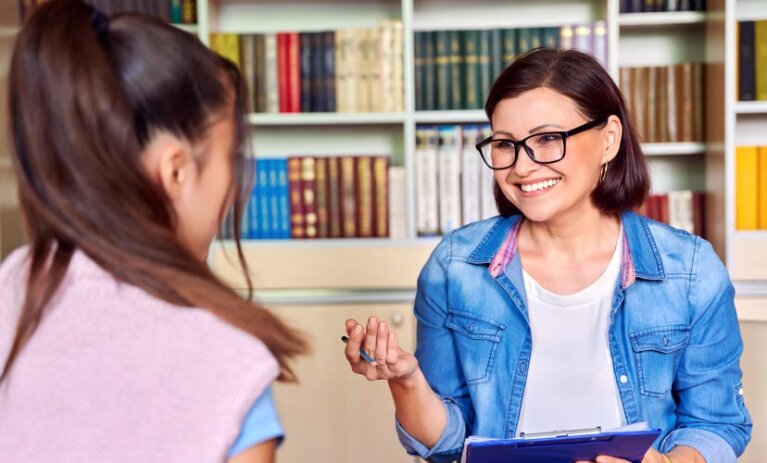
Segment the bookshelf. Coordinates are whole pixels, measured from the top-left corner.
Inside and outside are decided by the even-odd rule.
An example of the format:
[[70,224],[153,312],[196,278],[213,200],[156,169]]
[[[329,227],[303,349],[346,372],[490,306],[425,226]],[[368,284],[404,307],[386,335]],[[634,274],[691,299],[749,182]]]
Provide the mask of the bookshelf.
[[658,12],[648,13],[621,13],[618,19],[619,27],[624,28],[666,27],[687,24],[704,24],[707,20],[707,13],[699,11],[684,11],[680,12]]

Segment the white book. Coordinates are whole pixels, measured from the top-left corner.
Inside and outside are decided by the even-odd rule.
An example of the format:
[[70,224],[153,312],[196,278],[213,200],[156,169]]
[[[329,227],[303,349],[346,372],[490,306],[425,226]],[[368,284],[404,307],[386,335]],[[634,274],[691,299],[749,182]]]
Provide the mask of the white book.
[[419,127],[416,131],[417,143],[415,155],[415,167],[416,183],[415,187],[416,199],[416,227],[418,235],[437,235],[439,231],[438,200],[438,130],[433,127]]
[[[481,181],[480,185],[481,189],[480,195],[481,209],[480,219],[486,219],[498,215],[498,212],[493,191],[494,179],[494,175],[495,171],[485,166],[481,170]],[[480,141],[490,136],[492,132],[489,125],[481,126]]]
[[356,30],[346,30],[344,36],[344,50],[345,76],[344,89],[345,111],[350,112],[354,112],[358,111],[358,105],[357,90],[359,77],[357,71],[357,63],[359,52],[357,44],[357,38],[359,34]]
[[462,224],[465,225],[480,220],[481,214],[481,202],[480,198],[481,186],[481,177],[483,174],[483,170],[491,170],[484,166],[479,154],[474,146],[480,139],[480,130],[478,126],[474,125],[463,126],[463,140],[461,156],[461,183],[462,213]]
[[337,29],[335,33],[335,86],[336,108],[336,112],[348,112],[347,108],[348,104],[346,98],[346,41],[347,31],[343,29]]
[[399,20],[391,21],[392,31],[392,93],[394,97],[392,110],[396,112],[400,112],[404,111],[404,48],[403,23]]
[[380,27],[380,34],[378,44],[378,55],[377,64],[379,77],[376,83],[375,95],[378,95],[376,103],[380,105],[376,107],[376,110],[387,112],[392,112],[394,103],[393,86],[393,39],[392,35],[393,29],[390,21],[383,21]]
[[277,48],[277,41],[275,33],[269,33],[265,35],[265,61],[264,71],[266,91],[266,108],[268,113],[279,113],[278,73]]
[[601,20],[594,23],[593,26],[593,53],[595,57],[607,70],[608,67],[608,61],[607,26],[605,21]]
[[390,238],[395,239],[403,239],[407,238],[407,221],[406,172],[404,166],[390,166],[389,171],[389,229]]
[[439,127],[439,191],[438,195],[439,201],[439,208],[440,230],[443,234],[462,226],[461,215],[461,164],[462,138],[460,125],[448,125]]

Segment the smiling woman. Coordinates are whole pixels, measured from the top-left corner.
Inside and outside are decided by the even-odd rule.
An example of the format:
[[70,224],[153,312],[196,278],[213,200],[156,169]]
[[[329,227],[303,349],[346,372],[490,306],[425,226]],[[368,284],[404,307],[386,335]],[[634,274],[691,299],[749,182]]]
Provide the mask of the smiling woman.
[[[394,400],[400,441],[411,452],[436,463],[459,459],[467,435],[501,438],[562,429],[609,428],[645,421],[662,434],[645,456],[643,463],[735,462],[749,441],[752,423],[740,397],[742,343],[733,304],[734,293],[728,274],[707,241],[633,213],[646,197],[650,188],[647,168],[622,95],[603,67],[592,56],[573,50],[537,49],[517,59],[496,81],[485,104],[493,135],[476,146],[489,169],[493,169],[499,217],[468,225],[445,236],[421,272],[414,308],[419,327],[416,355],[398,349],[396,335],[374,316],[364,326],[351,319],[345,325],[351,337],[345,352],[353,371],[373,380],[387,380]],[[610,455],[593,455],[599,462],[624,462]],[[374,364],[360,359],[361,350],[374,354]]]

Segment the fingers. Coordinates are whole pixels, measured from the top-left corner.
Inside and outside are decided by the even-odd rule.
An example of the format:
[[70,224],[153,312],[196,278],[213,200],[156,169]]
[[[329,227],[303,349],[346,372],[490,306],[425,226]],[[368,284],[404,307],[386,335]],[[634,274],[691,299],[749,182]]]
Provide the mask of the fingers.
[[347,331],[349,335],[349,338],[346,344],[345,353],[347,360],[354,366],[360,362],[360,349],[364,335],[364,331],[361,325],[355,323],[350,329],[347,324]]
[[388,339],[386,357],[386,364],[391,365],[395,364],[399,359],[399,349],[397,336],[395,332],[391,331],[388,335]]
[[368,319],[366,330],[366,336],[364,344],[365,351],[372,356],[375,351],[377,340],[377,333],[379,321],[374,315]]
[[345,327],[347,335],[351,336],[352,331],[357,324],[358,324],[356,320],[352,319],[347,319],[345,322]]

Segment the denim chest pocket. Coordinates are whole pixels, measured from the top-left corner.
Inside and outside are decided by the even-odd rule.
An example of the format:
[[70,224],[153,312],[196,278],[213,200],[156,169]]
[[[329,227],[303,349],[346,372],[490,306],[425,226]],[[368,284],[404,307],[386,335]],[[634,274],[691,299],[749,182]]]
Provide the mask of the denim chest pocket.
[[690,330],[688,326],[676,326],[653,328],[630,334],[631,343],[635,358],[641,393],[647,396],[659,398],[665,396],[670,390],[673,384],[678,364],[684,349],[689,344]]
[[489,378],[496,350],[505,329],[505,325],[483,316],[467,312],[449,311],[445,326],[454,332],[454,338],[460,359],[463,373],[468,384],[472,384],[487,381]]

